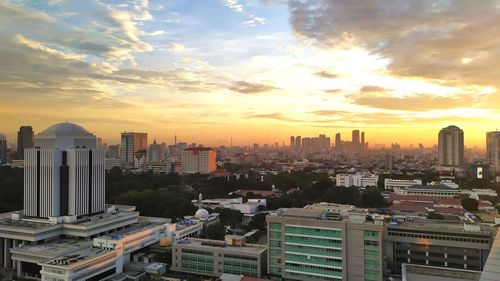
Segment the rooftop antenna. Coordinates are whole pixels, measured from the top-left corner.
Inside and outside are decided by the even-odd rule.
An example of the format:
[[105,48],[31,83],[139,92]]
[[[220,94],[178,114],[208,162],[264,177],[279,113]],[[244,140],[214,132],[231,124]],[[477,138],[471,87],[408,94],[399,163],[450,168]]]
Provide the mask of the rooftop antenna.
[[230,147],[234,146],[233,145],[233,141],[231,136],[230,138]]
[[175,132],[174,135],[174,144],[177,145],[177,137]]

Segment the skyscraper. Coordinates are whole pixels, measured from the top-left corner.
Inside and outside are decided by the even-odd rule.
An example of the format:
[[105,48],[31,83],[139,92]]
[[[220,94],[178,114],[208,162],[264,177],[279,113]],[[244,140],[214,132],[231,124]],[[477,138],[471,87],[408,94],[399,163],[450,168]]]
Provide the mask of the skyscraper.
[[33,148],[34,144],[34,134],[33,130],[31,126],[21,126],[18,132],[17,147],[17,154],[19,159],[24,159],[24,150],[29,148]]
[[24,168],[25,179],[24,186],[24,215],[31,217],[44,218],[66,216],[81,216],[103,212],[105,201],[105,182],[104,151],[96,148],[96,137],[80,126],[70,123],[59,123],[51,126],[37,135],[35,139],[35,148],[26,149]]
[[493,173],[500,174],[500,131],[496,131],[492,132],[488,132],[486,135],[486,144],[487,160],[490,165],[491,172]]
[[300,151],[302,147],[302,141],[301,136],[297,136],[295,139],[295,148]]
[[356,145],[360,144],[360,131],[358,130],[353,130],[352,133],[352,140],[353,146],[358,146]]
[[0,135],[0,165],[2,164],[6,164],[7,162],[7,141],[5,136],[1,134]]
[[192,147],[184,149],[181,155],[181,160],[182,172],[185,174],[193,174],[197,173],[202,174],[208,174],[216,170],[216,152],[212,148],[208,148],[204,147],[202,148]]
[[290,148],[293,149],[295,145],[295,138],[296,137],[292,136],[290,138]]
[[342,142],[341,138],[341,134],[340,133],[336,133],[335,138],[335,151],[339,153],[341,153],[343,150]]
[[464,164],[464,133],[461,129],[456,126],[449,126],[440,130],[438,137],[438,151],[439,165],[446,166],[460,166]]
[[156,140],[154,140],[154,142],[149,146],[148,153],[148,162],[156,162],[164,160],[164,155],[162,155],[162,148],[160,144],[157,144]]
[[123,132],[121,135],[121,148],[120,157],[122,160],[123,168],[137,168],[144,164],[145,164],[147,147],[147,133],[127,132]]

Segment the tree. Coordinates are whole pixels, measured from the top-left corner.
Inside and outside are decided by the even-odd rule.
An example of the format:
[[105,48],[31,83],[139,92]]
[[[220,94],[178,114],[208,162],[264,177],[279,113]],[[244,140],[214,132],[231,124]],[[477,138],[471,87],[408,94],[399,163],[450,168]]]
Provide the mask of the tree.
[[235,210],[224,208],[218,208],[214,209],[214,212],[219,213],[219,218],[223,225],[230,225],[231,227],[235,227],[240,224],[241,224],[243,216],[241,212],[239,210]]
[[362,194],[362,206],[367,207],[379,207],[384,206],[384,199],[380,192],[378,188],[370,187],[364,190]]
[[476,211],[478,210],[478,206],[479,204],[477,200],[466,197],[465,197],[461,199],[461,201],[462,207],[468,211]]
[[247,230],[251,230],[256,229],[263,231],[266,229],[266,218],[267,214],[265,213],[259,213],[261,214],[256,214],[251,220],[246,227]]
[[224,225],[220,222],[218,222],[208,226],[205,231],[205,236],[209,239],[219,240],[223,240],[225,235],[225,229]]

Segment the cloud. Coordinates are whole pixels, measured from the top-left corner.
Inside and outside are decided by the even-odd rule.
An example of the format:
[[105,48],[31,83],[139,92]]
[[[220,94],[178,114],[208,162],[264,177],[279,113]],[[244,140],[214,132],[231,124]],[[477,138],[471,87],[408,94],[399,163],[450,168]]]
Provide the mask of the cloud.
[[385,92],[389,90],[387,89],[379,86],[375,86],[369,85],[367,86],[365,86],[361,87],[360,92],[363,93],[381,92]]
[[[324,48],[347,48],[360,47],[372,53],[389,59],[388,69],[392,74],[405,77],[433,79],[440,83],[460,86],[467,85],[479,85],[500,88],[500,67],[500,10],[498,1],[490,0],[479,1],[457,0],[445,1],[423,0],[417,1],[395,0],[367,1],[355,0],[350,1],[330,0],[289,0],[290,22],[298,37],[308,40],[312,39]],[[496,106],[500,105],[500,97],[497,93]]]
[[325,78],[334,79],[338,77],[338,75],[332,73],[324,70],[323,71],[317,72],[314,74],[320,77]]
[[243,6],[240,4],[239,4],[237,0],[224,0],[224,5],[234,11],[239,13],[243,12]]
[[173,42],[173,43],[170,44],[169,49],[170,51],[177,52],[183,51],[185,48],[185,46],[178,43]]
[[256,94],[271,91],[277,88],[274,87],[266,84],[254,83],[247,82],[243,81],[237,81],[232,84],[229,88],[229,90],[245,94]]

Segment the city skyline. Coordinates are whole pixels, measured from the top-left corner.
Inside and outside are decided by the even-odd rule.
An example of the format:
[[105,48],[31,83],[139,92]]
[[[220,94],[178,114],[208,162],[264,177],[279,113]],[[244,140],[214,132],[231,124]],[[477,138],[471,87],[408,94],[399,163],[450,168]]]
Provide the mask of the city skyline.
[[498,128],[500,101],[496,68],[500,51],[499,8],[498,1],[457,1],[382,2],[361,4],[353,1],[213,0],[190,4],[183,1],[137,1],[123,4],[112,1],[82,3],[77,1],[19,2],[4,1],[0,5],[0,38],[4,43],[0,49],[2,97],[0,116],[2,130],[11,141],[20,125],[29,124],[39,131],[50,124],[67,120],[91,128],[99,136],[118,144],[120,131],[147,131],[153,139],[170,139],[176,133],[180,138],[209,145],[230,143],[231,136],[234,144],[286,142],[291,135],[347,134],[351,129],[362,128],[370,137],[370,143],[435,144],[435,131],[452,124],[464,129],[466,146],[485,147],[485,134]]

